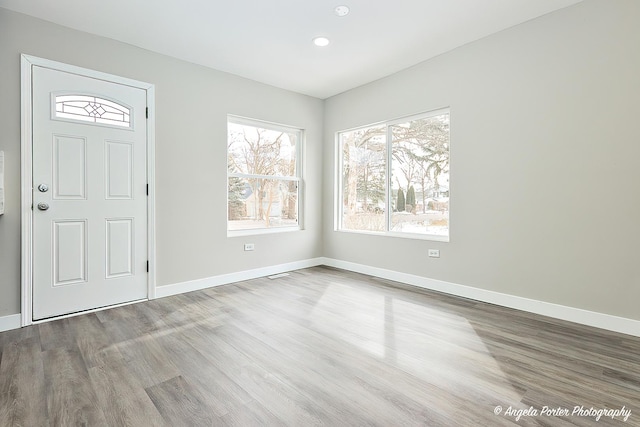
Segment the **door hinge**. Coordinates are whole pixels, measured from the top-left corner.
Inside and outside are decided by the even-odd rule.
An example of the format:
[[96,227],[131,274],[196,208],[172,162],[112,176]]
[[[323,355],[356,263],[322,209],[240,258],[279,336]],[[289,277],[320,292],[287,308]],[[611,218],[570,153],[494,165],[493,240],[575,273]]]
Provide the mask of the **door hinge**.
[[149,272],[149,261],[147,261],[146,267],[146,271]]
[[148,120],[149,117],[149,109],[147,106],[145,109],[145,115]]
[[146,184],[146,194],[148,197],[149,193],[149,184]]

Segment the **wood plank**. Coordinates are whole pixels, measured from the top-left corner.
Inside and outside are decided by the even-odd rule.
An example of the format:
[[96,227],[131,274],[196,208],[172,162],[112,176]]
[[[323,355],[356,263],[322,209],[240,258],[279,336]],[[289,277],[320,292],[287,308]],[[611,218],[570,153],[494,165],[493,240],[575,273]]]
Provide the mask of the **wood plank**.
[[[200,350],[188,343],[186,338],[186,334],[161,336],[160,341],[167,354],[169,360],[177,366],[180,366],[182,376],[201,392],[206,399],[211,410],[218,416],[223,416],[229,413],[238,411],[253,400],[249,394],[229,376],[228,369],[224,366],[212,363],[211,359],[200,353],[206,348],[200,346]],[[189,333],[198,333],[193,330]]]
[[250,401],[244,405],[228,413],[219,419],[221,425],[235,427],[258,426],[285,426],[286,424],[272,413],[266,408],[255,401]]
[[33,325],[31,326],[25,327],[7,331],[0,332],[0,355],[2,352],[2,348],[8,345],[15,343],[34,337],[39,341],[39,330],[37,325]]
[[167,425],[176,427],[181,426],[187,427],[196,425],[207,426],[216,425],[217,417],[210,412],[206,403],[206,399],[188,382],[183,377],[179,376],[162,383],[146,389],[147,393],[161,414]]
[[141,426],[145,425],[160,426],[165,424],[160,414],[141,385],[130,372],[127,364],[116,348],[102,351],[101,363],[89,368],[89,374],[94,391],[95,390],[100,407],[110,409],[103,412],[109,426]]
[[46,416],[45,376],[43,370],[42,354],[40,350],[41,345],[36,336],[7,345],[3,348],[0,366],[0,426],[21,425],[25,426],[48,425],[48,420]]
[[61,319],[43,323],[37,325],[43,352],[45,351],[57,348],[63,348],[72,349],[76,348],[75,336],[74,336],[70,326],[70,319]]
[[75,343],[81,354],[86,367],[89,368],[96,366],[101,362],[101,356],[104,350],[108,348],[113,344],[105,327],[100,321],[95,313],[88,314],[76,317],[69,325],[70,331],[73,335]]
[[139,338],[118,343],[117,348],[123,357],[123,361],[127,366],[129,370],[136,378],[144,388],[160,383],[180,375],[180,368],[174,365],[168,358],[164,350],[153,336],[147,334]]
[[78,349],[57,348],[43,352],[43,358],[47,412],[50,423],[54,426],[79,425],[93,426],[98,425],[107,425],[103,410],[111,408],[101,408],[82,357]]

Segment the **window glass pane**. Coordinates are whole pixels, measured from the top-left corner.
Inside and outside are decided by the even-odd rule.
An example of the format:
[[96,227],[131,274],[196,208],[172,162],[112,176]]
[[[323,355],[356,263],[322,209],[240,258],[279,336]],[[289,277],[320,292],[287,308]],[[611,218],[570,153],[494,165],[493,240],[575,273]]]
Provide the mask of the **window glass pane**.
[[241,230],[298,226],[298,186],[295,180],[245,178],[233,176],[228,177],[228,230]]
[[390,126],[392,136],[391,183],[392,209],[390,231],[446,236],[449,232],[449,113],[405,122]]
[[295,177],[297,173],[296,168],[296,145],[299,138],[299,131],[276,130],[228,122],[228,153],[229,169],[230,173]]
[[386,205],[385,201],[386,163],[386,126],[377,126],[346,132],[340,133],[340,140],[342,151],[343,168],[342,187],[342,215],[341,228],[348,230],[377,231],[385,231],[385,213]]
[[98,97],[85,95],[57,95],[55,98],[55,117],[58,118],[92,123],[96,123],[131,128],[131,109],[123,105]]
[[228,231],[272,229],[291,227],[299,228],[299,194],[300,168],[297,162],[303,130],[236,117],[229,116],[228,121],[227,157],[228,163]]

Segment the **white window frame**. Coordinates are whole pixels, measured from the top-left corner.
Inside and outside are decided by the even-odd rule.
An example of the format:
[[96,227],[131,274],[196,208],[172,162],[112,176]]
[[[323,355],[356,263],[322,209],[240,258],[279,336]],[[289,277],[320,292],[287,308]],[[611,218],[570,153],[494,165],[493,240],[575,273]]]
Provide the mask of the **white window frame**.
[[[296,172],[295,176],[266,175],[235,173],[229,173],[227,166],[227,178],[226,182],[227,190],[227,216],[226,228],[227,230],[227,237],[245,236],[252,235],[277,233],[297,231],[303,230],[303,217],[304,195],[302,166],[303,160],[303,149],[305,138],[305,131],[300,127],[292,126],[229,114],[227,117],[227,147],[226,151],[228,157],[228,126],[231,123],[239,125],[248,126],[276,131],[281,131],[298,134],[298,138],[296,142],[295,152]],[[285,181],[295,181],[297,185],[297,224],[290,226],[284,226],[269,228],[259,228],[232,230],[229,229],[229,206],[228,185],[230,177],[235,177],[245,179],[275,179]]]
[[[449,242],[451,234],[451,192],[449,196],[449,228],[446,236],[430,234],[391,231],[392,195],[390,194],[392,174],[392,132],[391,127],[395,125],[421,119],[447,114],[451,115],[451,108],[448,107],[403,117],[387,121],[383,121],[338,131],[335,135],[336,157],[334,164],[337,165],[334,193],[336,196],[334,216],[334,231],[340,232],[395,237],[442,242]],[[386,152],[385,177],[386,181],[385,190],[385,210],[384,215],[385,231],[356,230],[343,228],[342,223],[344,215],[343,193],[344,189],[343,175],[344,165],[343,149],[340,137],[343,133],[381,126],[386,127]],[[451,163],[451,151],[449,157]],[[451,131],[449,135],[451,140]]]

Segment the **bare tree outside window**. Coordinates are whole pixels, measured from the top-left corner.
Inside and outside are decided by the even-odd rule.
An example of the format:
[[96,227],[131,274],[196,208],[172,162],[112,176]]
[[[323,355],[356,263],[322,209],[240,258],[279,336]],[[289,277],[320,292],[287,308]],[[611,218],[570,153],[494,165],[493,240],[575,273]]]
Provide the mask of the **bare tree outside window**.
[[439,111],[387,124],[340,132],[342,174],[340,230],[402,233],[435,236],[448,239],[449,229],[449,111]]
[[299,227],[298,215],[299,169],[297,159],[302,130],[268,124],[230,117],[228,121],[228,231],[241,230],[264,229],[283,227]]
[[385,183],[386,179],[386,128],[377,126],[339,134],[342,146],[343,166],[343,212],[342,225],[344,229],[355,230],[384,231],[384,212],[386,205]]

